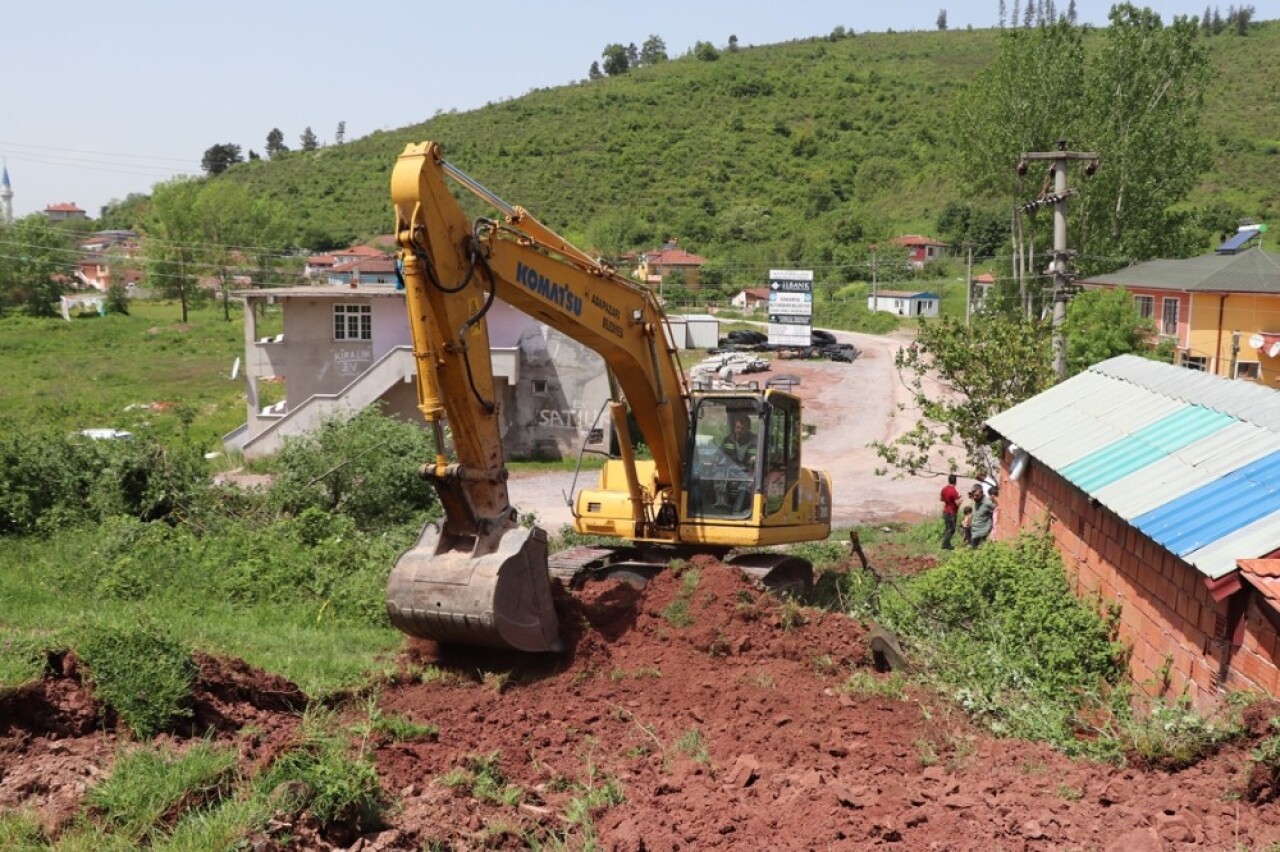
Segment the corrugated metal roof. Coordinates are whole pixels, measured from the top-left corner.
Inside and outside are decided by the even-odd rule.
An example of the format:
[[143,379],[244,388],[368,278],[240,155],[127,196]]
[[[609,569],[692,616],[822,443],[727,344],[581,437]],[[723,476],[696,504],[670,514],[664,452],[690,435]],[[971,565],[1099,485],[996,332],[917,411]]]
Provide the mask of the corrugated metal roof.
[[1236,559],[1262,557],[1280,548],[1280,393],[1258,385],[1225,379],[1132,356],[1122,356],[1102,363],[990,419],[987,425],[1178,556],[1214,579],[1234,570]]

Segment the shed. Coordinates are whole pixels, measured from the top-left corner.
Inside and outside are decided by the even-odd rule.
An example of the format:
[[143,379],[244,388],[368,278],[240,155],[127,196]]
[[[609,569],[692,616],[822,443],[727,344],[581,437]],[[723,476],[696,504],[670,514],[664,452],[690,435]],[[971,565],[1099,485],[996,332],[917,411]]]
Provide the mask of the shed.
[[707,314],[689,314],[685,316],[687,349],[706,349],[715,348],[719,342],[719,322],[714,316]]
[[1079,595],[1095,594],[1121,607],[1121,638],[1132,645],[1131,674],[1136,685],[1153,692],[1190,695],[1202,709],[1211,707],[1224,689],[1260,689],[1276,695],[1280,688],[1277,646],[1280,611],[1254,572],[1240,570],[1249,560],[1280,557],[1280,392],[1128,355],[1110,359],[988,420],[989,429],[1008,443],[1002,466],[998,539],[1048,524]]
[[667,316],[667,324],[665,330],[668,344],[677,349],[687,349],[687,324],[685,315],[671,314]]
[[940,296],[927,291],[880,290],[868,297],[867,310],[874,312],[885,312],[902,316],[937,317],[940,311]]

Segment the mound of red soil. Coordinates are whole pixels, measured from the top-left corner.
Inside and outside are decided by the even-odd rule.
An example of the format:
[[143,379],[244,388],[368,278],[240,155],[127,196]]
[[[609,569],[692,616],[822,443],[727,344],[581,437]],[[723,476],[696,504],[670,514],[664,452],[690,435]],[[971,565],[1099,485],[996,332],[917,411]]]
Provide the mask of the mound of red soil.
[[[864,627],[848,619],[775,600],[738,571],[710,560],[696,560],[682,571],[665,572],[641,591],[621,583],[599,583],[557,601],[570,650],[561,655],[527,656],[411,644],[379,700],[384,719],[400,716],[435,728],[436,734],[396,742],[384,735],[367,744],[391,801],[389,828],[364,838],[321,833],[305,821],[256,842],[264,848],[332,848],[336,842],[366,849],[523,848],[531,837],[565,839],[569,848],[638,849],[858,849],[883,845],[912,849],[1152,849],[1261,847],[1280,839],[1280,813],[1261,802],[1273,794],[1259,778],[1251,788],[1249,749],[1268,733],[1275,707],[1258,709],[1248,738],[1175,775],[1074,761],[1043,745],[991,738],[972,729],[956,709],[929,696],[889,694],[885,677],[870,671]],[[119,736],[68,664],[20,693],[0,698],[0,809],[33,806],[54,830],[76,811],[86,788],[109,772]],[[238,746],[249,771],[270,761],[294,734],[304,697],[292,685],[235,661],[201,658],[194,713],[186,729],[165,736],[174,745],[207,731]],[[486,766],[489,787],[470,782]],[[610,805],[599,794],[609,788],[621,795]],[[856,692],[845,691],[851,674],[862,684]],[[590,790],[598,795],[594,809],[585,808]]]

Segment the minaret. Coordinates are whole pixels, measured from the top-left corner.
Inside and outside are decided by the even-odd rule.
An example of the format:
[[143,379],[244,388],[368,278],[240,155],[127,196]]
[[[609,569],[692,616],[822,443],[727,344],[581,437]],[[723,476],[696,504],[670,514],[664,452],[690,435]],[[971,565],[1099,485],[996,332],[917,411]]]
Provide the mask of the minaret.
[[3,177],[0,181],[0,200],[3,204],[3,222],[7,224],[13,221],[12,203],[13,193],[7,168],[7,163],[5,163],[3,169]]

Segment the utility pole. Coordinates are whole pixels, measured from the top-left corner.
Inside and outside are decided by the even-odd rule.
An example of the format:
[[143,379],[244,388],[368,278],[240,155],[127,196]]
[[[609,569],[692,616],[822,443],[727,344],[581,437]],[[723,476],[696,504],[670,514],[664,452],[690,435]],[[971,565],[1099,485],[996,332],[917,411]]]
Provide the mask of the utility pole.
[[971,244],[967,249],[966,280],[966,327],[970,324],[973,311],[973,295],[972,286],[973,282],[972,269],[973,252]]
[[1033,213],[1043,207],[1052,205],[1054,212],[1054,243],[1051,266],[1053,274],[1052,305],[1052,350],[1053,368],[1059,380],[1066,378],[1066,353],[1064,325],[1075,272],[1070,267],[1071,252],[1067,246],[1066,202],[1078,192],[1067,185],[1067,165],[1074,160],[1087,161],[1085,175],[1091,175],[1097,170],[1099,155],[1095,152],[1083,152],[1067,151],[1067,140],[1057,140],[1057,151],[1024,153],[1017,167],[1018,174],[1025,174],[1030,160],[1050,161],[1050,173],[1054,179],[1053,193],[1042,193],[1040,198],[1022,205],[1023,212]]

